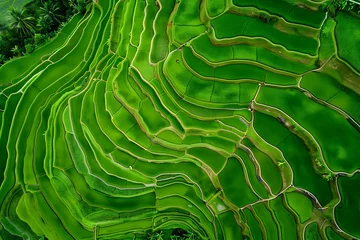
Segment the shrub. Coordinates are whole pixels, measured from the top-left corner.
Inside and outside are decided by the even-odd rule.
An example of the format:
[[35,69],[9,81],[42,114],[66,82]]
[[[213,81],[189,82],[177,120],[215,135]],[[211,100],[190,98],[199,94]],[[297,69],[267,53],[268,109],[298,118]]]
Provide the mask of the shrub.
[[38,33],[36,34],[35,34],[34,38],[36,46],[37,45],[41,45],[46,42],[47,38],[48,37],[42,34]]
[[1,54],[0,55],[0,64],[2,64],[5,60],[6,59],[5,55]]
[[27,54],[31,53],[35,50],[35,46],[32,44],[30,43],[25,45],[25,50]]
[[339,10],[352,11],[357,13],[360,14],[360,5],[350,1],[346,0],[334,0],[332,4],[336,10]]

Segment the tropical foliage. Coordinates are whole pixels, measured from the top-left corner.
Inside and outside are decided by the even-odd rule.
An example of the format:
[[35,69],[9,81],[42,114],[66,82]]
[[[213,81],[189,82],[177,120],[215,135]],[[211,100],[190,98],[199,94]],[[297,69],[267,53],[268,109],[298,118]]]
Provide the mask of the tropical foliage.
[[35,30],[36,24],[35,18],[27,13],[26,9],[24,9],[20,10],[14,8],[10,10],[11,19],[10,26],[11,29],[15,30],[20,37],[29,37],[33,36]]
[[76,13],[85,14],[86,10],[86,6],[92,1],[86,0],[72,0],[68,1],[62,0],[35,0],[21,9],[15,8],[9,9],[10,17],[7,23],[0,23],[0,66],[9,59],[33,52],[37,47],[43,44],[56,35],[57,31]]
[[146,235],[146,239],[149,240],[169,240],[167,239],[174,240],[198,240],[202,239],[199,236],[199,235],[192,231],[187,231],[183,229],[179,228],[177,228],[169,232],[168,230],[164,231],[152,231],[147,233]]
[[334,0],[333,3],[334,8],[337,10],[353,11],[354,12],[358,14],[360,14],[360,4],[356,3],[352,1],[346,0]]
[[159,232],[154,232],[148,233],[148,235],[147,239],[150,240],[163,240],[163,232],[161,231],[157,231]]

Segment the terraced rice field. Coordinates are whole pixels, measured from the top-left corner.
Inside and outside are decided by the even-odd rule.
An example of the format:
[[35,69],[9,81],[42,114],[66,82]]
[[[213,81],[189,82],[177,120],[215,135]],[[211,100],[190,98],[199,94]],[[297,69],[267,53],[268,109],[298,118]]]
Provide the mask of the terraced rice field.
[[0,238],[5,239],[130,239],[147,239],[151,231],[162,231],[165,239],[170,239],[171,230],[178,228],[194,232],[202,239],[269,239],[347,239],[360,238],[359,205],[360,165],[360,101],[359,48],[360,32],[345,36],[359,19],[342,11],[334,19],[327,11],[328,1],[304,0],[97,0],[83,18],[76,15],[51,42],[29,55],[9,62],[0,68],[0,177]]

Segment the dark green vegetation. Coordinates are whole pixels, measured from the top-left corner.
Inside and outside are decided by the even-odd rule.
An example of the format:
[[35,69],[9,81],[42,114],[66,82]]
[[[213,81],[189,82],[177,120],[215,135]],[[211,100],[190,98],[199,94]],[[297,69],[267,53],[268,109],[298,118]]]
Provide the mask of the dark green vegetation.
[[57,0],[36,0],[32,1],[14,0],[7,0],[0,3],[0,66],[5,62],[10,59],[32,53],[36,49],[52,39],[65,24],[69,22],[73,15],[77,13],[84,15],[89,0],[73,0],[69,1]]
[[354,0],[350,1],[346,0],[333,0],[329,7],[330,11],[339,10],[343,10],[350,11],[355,13],[360,14],[360,1],[358,0]]
[[357,216],[360,210],[360,206],[359,199],[360,195],[359,191],[350,191],[354,186],[358,186],[360,183],[360,174],[356,173],[353,177],[340,177],[338,182],[339,184],[339,188],[342,198],[342,200],[335,210],[335,215],[338,219],[340,228],[345,231],[350,232],[354,234],[354,236],[360,236],[360,230],[357,221],[353,220],[357,218]]
[[[36,41],[37,37],[55,31],[66,18],[83,9],[83,14],[75,14],[50,41],[29,54],[7,62],[0,69],[0,207],[0,239],[150,239],[165,240],[312,239],[349,239],[360,238],[359,172],[360,140],[360,63],[357,7],[341,6],[339,1],[288,0],[99,0],[90,3],[63,1],[40,1],[29,4],[44,4],[34,12],[40,16],[37,21],[29,15],[31,11],[21,13],[23,27],[10,30],[24,41]],[[58,14],[61,8],[65,18]]]
[[2,23],[7,21],[10,16],[10,14],[9,9],[14,8],[21,8],[23,7],[30,2],[32,1],[30,0],[2,0],[0,4],[0,20]]

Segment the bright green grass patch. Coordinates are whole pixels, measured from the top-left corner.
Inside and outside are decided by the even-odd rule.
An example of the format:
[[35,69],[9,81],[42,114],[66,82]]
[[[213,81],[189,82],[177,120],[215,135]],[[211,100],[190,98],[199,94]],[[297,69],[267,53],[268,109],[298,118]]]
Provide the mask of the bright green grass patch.
[[206,59],[212,62],[218,62],[233,59],[232,46],[217,46],[212,43],[208,35],[204,34],[192,41],[191,44],[195,51],[196,52]]
[[[344,118],[340,114],[313,101],[300,92],[294,89],[283,89],[265,87],[261,89],[257,99],[258,102],[279,108],[291,117],[312,134],[317,140],[323,151],[324,156],[331,169],[337,171],[344,171],[351,172],[358,168],[358,166],[355,159],[360,155],[360,150],[357,143],[360,142],[360,136],[357,130]],[[278,96],[275,98],[272,96]]]
[[214,86],[214,82],[213,81],[209,81],[203,80],[195,76],[193,76],[190,81],[188,85],[186,90],[185,95],[196,99],[202,101],[210,102]]
[[276,69],[282,70],[298,74],[301,74],[314,68],[314,65],[301,63],[299,62],[289,60],[285,58],[280,54],[275,54],[275,53],[264,48],[257,48],[257,55],[258,61],[264,64],[272,67]]
[[301,139],[295,135],[290,133],[280,122],[270,116],[259,112],[255,112],[255,118],[254,125],[257,132],[268,142],[273,145],[278,147],[283,153],[285,158],[289,163],[292,168],[294,175],[294,185],[298,187],[303,188],[313,193],[318,199],[322,205],[328,204],[332,196],[330,185],[320,175],[315,172],[312,161],[308,153],[308,149]]
[[252,237],[254,238],[252,239],[263,239],[262,232],[260,226],[261,226],[254,216],[253,212],[248,209],[245,209],[244,212],[245,215],[247,220],[247,224],[249,225]]
[[178,9],[175,16],[174,21],[176,25],[190,25],[194,26],[202,24],[200,18],[200,0],[182,0]]
[[247,64],[230,64],[221,67],[215,68],[215,77],[222,79],[236,80],[245,79],[250,79],[254,80],[263,81],[265,80],[265,76],[267,71],[259,67],[253,65]]
[[254,163],[246,152],[240,149],[236,149],[236,153],[240,158],[244,164],[247,174],[247,176],[252,187],[259,197],[263,198],[267,198],[269,194],[265,187],[264,188],[264,184],[262,180],[260,180],[259,176],[256,170],[256,167]]
[[261,168],[261,174],[263,179],[269,184],[273,194],[275,194],[279,193],[282,188],[282,179],[281,174],[279,168],[275,165],[270,157],[258,149],[256,147],[250,140],[246,138],[242,141],[242,145],[243,144],[249,148],[253,154],[257,162],[260,164]]
[[221,120],[223,123],[235,128],[243,132],[244,132],[247,130],[247,126],[246,123],[239,118],[241,117],[235,116],[234,117],[226,118],[221,119]]
[[[242,207],[258,200],[258,198],[251,189],[247,183],[245,179],[243,166],[241,164],[236,158],[229,158],[224,169],[223,169],[219,175],[219,179],[222,186],[224,190],[225,195],[231,202],[239,207]],[[232,174],[236,171],[236,175]]]
[[142,102],[139,113],[143,120],[146,124],[150,132],[154,134],[162,129],[167,127],[170,126],[168,121],[157,111],[149,98],[147,98]]
[[151,144],[152,144],[151,141],[146,134],[141,128],[139,125],[136,125],[130,129],[126,134],[132,140],[140,145],[145,148],[150,148]]
[[221,82],[215,82],[213,91],[211,97],[211,102],[226,103],[234,103],[239,102],[239,98],[240,90],[239,92],[240,87],[239,84],[229,84]]
[[358,107],[360,106],[360,96],[350,90],[346,89],[342,91],[341,91],[334,96],[330,99],[329,98],[328,102],[340,108],[346,112],[359,123],[360,123],[360,112]]
[[326,101],[328,100],[340,91],[342,90],[342,87],[335,79],[328,75],[322,73],[316,72],[311,72],[309,73],[304,75],[301,81],[301,87],[302,87],[308,90],[317,97]]
[[234,213],[230,211],[228,211],[219,215],[220,221],[223,224],[221,225],[224,233],[225,238],[223,239],[242,239],[242,234],[240,229],[237,223],[236,224]]
[[258,88],[258,84],[254,83],[240,83],[240,103],[248,103],[254,99],[256,94],[256,92]]
[[269,206],[272,210],[279,225],[282,239],[296,239],[297,237],[297,229],[295,219],[293,215],[285,208],[282,200],[283,196],[283,195],[280,197],[278,197],[274,199],[269,202]]
[[117,27],[115,28],[114,26],[120,26],[121,22],[123,18],[124,2],[125,1],[119,1],[116,5],[112,16],[112,20],[114,24],[112,29],[111,28],[111,33],[109,41],[109,46],[111,50],[111,51],[116,52],[118,45],[121,39],[120,28],[121,27]]
[[214,67],[213,67],[209,65],[201,59],[200,59],[194,55],[193,54],[190,48],[185,47],[185,48],[182,49],[183,57],[185,61],[189,67],[191,69],[195,72],[202,76],[209,77],[214,77]]
[[124,107],[123,107],[115,113],[116,114],[112,116],[113,118],[114,125],[116,126],[125,133],[129,131],[133,126],[137,124],[137,122],[133,115]]
[[221,39],[224,38],[230,38],[239,36],[256,37],[263,37],[276,44],[282,45],[289,50],[301,52],[306,53],[311,55],[315,55],[317,51],[318,44],[317,40],[313,38],[309,38],[301,35],[294,35],[281,32],[274,27],[274,23],[264,23],[261,19],[257,18],[253,18],[246,16],[241,16],[229,13],[227,13],[212,21],[212,25],[214,28],[216,33],[216,37]]
[[232,139],[226,139],[219,136],[210,136],[206,135],[208,136],[202,136],[202,142],[205,143],[209,144],[213,146],[229,153],[231,153],[235,151],[235,143],[230,140]]
[[312,72],[305,75],[301,81],[301,86],[309,91],[316,97],[326,101],[340,108],[346,112],[357,121],[360,122],[360,111],[358,111],[358,107],[360,103],[360,97],[356,93],[342,85],[335,79],[328,75],[322,73]]
[[360,19],[353,16],[347,13],[343,12],[338,12],[336,18],[337,24],[335,30],[335,34],[338,46],[338,52],[340,57],[347,61],[358,71],[360,71],[360,56],[356,50],[359,46],[360,42],[360,30],[358,26],[360,25]]
[[226,161],[225,157],[216,152],[215,151],[208,148],[200,147],[202,148],[191,148],[186,152],[189,152],[187,153],[196,157],[212,168],[215,173],[218,173],[220,170],[224,165]]
[[293,134],[292,134],[283,142],[279,145],[279,149],[284,153],[285,158],[289,163],[293,170],[294,176],[294,185],[298,187],[303,188],[309,191],[315,195],[323,206],[327,204],[331,199],[332,195],[329,183],[321,176],[315,172],[314,168],[313,163],[308,153],[308,150],[305,145],[300,138]]
[[133,165],[136,160],[136,158],[125,152],[118,149],[111,153],[112,159],[119,164],[127,168],[128,168]]
[[176,144],[180,144],[182,143],[182,139],[172,131],[168,130],[166,130],[164,131],[159,134],[158,135],[159,138],[169,142],[172,143]]
[[226,4],[226,0],[216,0],[214,1],[210,1],[206,2],[207,11],[208,11],[210,17],[214,17],[220,14],[225,10]]
[[336,43],[334,34],[334,30],[336,26],[336,22],[333,18],[328,18],[324,23],[324,24],[321,30],[320,36],[320,40],[319,59],[321,60],[325,60],[330,58],[336,51]]
[[175,2],[175,0],[170,0],[172,1],[167,1],[163,3],[161,7],[162,7],[155,20],[154,26],[155,26],[156,33],[153,39],[152,40],[152,48],[150,54],[150,58],[152,62],[158,62],[166,57],[168,53],[168,45],[169,41],[167,35],[167,28],[168,20],[173,9]]
[[114,92],[106,92],[105,94],[105,98],[106,108],[109,112],[112,116],[113,115],[119,111],[122,107],[121,103],[116,99],[113,93]]
[[312,214],[312,210],[313,206],[311,200],[306,196],[300,193],[296,192],[290,192],[285,194],[286,200],[291,209],[295,211],[299,218],[302,223],[306,221],[311,218]]
[[206,27],[203,25],[190,26],[186,25],[175,25],[174,28],[174,41],[175,39],[177,43],[182,44],[183,44],[200,35],[201,34],[206,32]]
[[[308,25],[314,27],[319,28],[322,22],[325,17],[325,12],[320,10],[321,11],[312,11],[298,5],[292,4],[288,1],[264,0],[259,0],[255,1],[249,0],[233,0],[233,3],[238,6],[244,7],[253,6],[259,9],[270,13],[276,15],[283,17],[287,21],[304,25]],[[306,16],[306,18],[303,17]]]
[[93,235],[91,232],[84,229],[84,228],[79,222],[75,220],[71,212],[66,206],[59,198],[48,178],[44,176],[38,179],[41,184],[43,194],[49,205],[54,211],[64,225],[64,226],[72,236],[74,236],[77,238],[87,238]]
[[164,67],[165,73],[168,77],[172,84],[175,89],[183,93],[185,92],[190,81],[193,76],[193,74],[187,70],[183,63],[183,62],[180,51],[175,51],[168,57],[165,63]]
[[[112,152],[115,148],[114,144],[110,140],[104,133],[98,123],[97,118],[101,118],[101,115],[96,115],[95,109],[106,104],[101,104],[99,96],[105,97],[102,95],[100,95],[98,91],[95,91],[96,89],[103,90],[106,84],[102,84],[103,88],[99,87],[98,89],[96,84],[93,84],[89,91],[85,94],[82,105],[83,110],[81,115],[81,119],[84,124],[88,127],[93,135],[96,136],[96,141],[101,144],[102,150],[106,153]],[[101,86],[100,84],[97,86]],[[93,97],[96,96],[96,98]]]
[[144,1],[136,1],[136,5],[134,11],[133,22],[132,26],[130,42],[136,46],[138,46],[140,41],[140,35],[143,29],[143,24],[134,24],[136,20],[137,23],[139,19],[145,19],[144,17],[145,11],[144,11],[146,4],[146,2]]
[[265,234],[267,235],[267,239],[279,239],[279,234],[276,222],[274,220],[270,212],[266,207],[265,203],[259,203],[254,205],[253,204],[253,209],[254,209],[257,216],[258,216],[265,228]]

